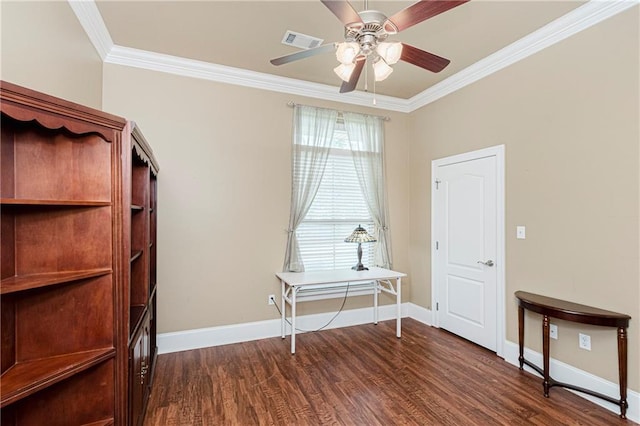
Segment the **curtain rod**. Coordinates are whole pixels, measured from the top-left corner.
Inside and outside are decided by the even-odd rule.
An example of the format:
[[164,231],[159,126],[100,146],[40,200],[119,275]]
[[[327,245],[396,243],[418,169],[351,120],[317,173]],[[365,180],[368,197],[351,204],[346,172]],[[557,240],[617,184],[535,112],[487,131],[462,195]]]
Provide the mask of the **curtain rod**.
[[[304,106],[308,106],[315,107],[315,106],[297,103],[292,101],[288,101],[286,106],[293,107],[297,105]],[[392,119],[388,116],[383,116],[367,114],[362,114],[364,115],[368,115],[373,117],[377,117],[383,120],[384,121],[389,121]],[[343,114],[343,111],[337,110],[339,114]]]

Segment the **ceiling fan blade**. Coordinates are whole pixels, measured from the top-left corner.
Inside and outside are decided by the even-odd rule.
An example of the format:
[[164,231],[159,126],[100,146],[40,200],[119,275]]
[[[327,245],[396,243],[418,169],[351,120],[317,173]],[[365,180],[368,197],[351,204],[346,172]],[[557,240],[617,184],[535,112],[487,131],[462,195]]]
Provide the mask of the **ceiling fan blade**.
[[362,58],[355,63],[355,67],[348,82],[343,82],[340,88],[340,93],[345,93],[353,91],[356,87],[360,76],[365,64],[366,64],[366,59]]
[[413,46],[402,43],[403,46],[400,60],[407,62],[435,73],[442,71],[450,62],[450,60],[422,50]]
[[350,3],[346,0],[321,0],[322,3],[346,26],[350,24],[357,23],[364,25],[363,21],[357,12]]
[[269,60],[274,65],[281,65],[289,63],[298,60],[303,59],[320,54],[327,53],[335,50],[336,46],[336,43],[329,43],[313,48],[304,50],[283,56]]
[[421,0],[394,14],[394,15],[387,19],[396,27],[398,32],[402,31],[425,20],[468,2],[470,0]]

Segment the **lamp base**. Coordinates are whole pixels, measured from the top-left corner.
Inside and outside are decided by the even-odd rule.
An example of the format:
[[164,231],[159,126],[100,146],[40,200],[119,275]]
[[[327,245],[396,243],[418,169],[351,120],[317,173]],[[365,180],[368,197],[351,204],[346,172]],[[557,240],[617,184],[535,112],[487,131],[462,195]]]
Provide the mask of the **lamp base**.
[[369,270],[369,268],[365,267],[362,263],[358,263],[358,264],[352,267],[351,269],[353,270],[360,271],[365,270]]
[[358,243],[357,253],[358,257],[358,263],[350,269],[358,271],[367,270],[368,270],[362,263],[362,252],[361,243]]

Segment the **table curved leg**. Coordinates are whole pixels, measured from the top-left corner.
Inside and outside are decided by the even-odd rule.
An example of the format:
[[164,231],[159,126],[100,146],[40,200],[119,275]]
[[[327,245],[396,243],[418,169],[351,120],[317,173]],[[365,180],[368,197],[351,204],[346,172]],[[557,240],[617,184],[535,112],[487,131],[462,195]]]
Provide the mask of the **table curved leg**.
[[519,351],[519,358],[518,356],[520,370],[523,370],[524,362],[524,309],[522,306],[518,306],[518,329]]
[[626,411],[628,407],[627,396],[627,335],[626,328],[619,326],[617,335],[618,347],[619,380],[620,392],[620,417],[624,419],[626,418]]
[[549,360],[550,352],[549,348],[550,342],[550,329],[549,316],[545,315],[543,317],[542,329],[543,327],[543,368],[544,378],[543,382],[544,394],[545,397],[549,397],[550,380],[549,367]]

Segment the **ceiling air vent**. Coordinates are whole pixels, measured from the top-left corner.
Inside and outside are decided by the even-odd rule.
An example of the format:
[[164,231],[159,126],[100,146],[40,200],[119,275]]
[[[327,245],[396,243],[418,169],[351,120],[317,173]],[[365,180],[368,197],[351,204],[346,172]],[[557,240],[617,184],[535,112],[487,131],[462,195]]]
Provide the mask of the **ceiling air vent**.
[[324,40],[318,38],[303,34],[287,30],[282,40],[283,44],[303,49],[308,49],[316,47],[320,45]]

